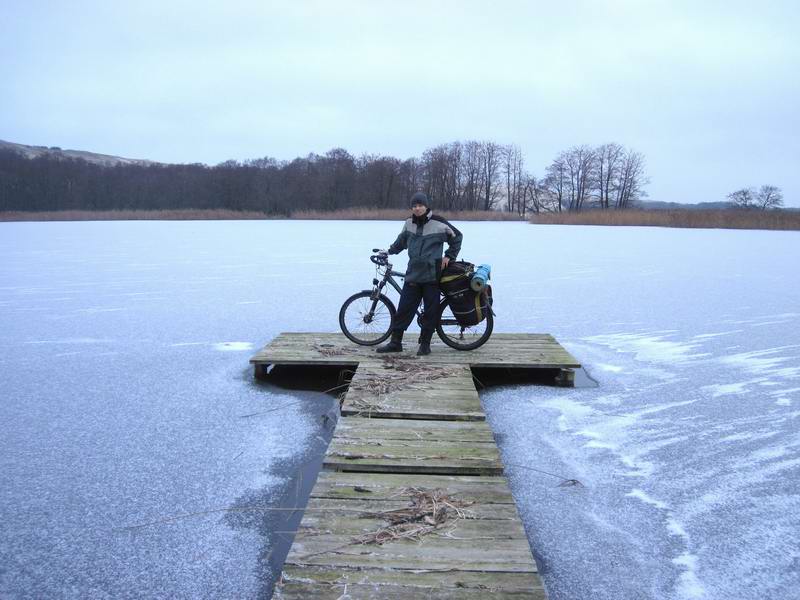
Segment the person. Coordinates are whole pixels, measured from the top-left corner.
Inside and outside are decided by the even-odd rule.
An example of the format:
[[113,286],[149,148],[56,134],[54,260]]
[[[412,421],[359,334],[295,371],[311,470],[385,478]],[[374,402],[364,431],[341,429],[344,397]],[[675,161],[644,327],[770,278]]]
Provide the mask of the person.
[[[380,353],[402,352],[402,336],[413,320],[421,300],[425,303],[417,356],[430,354],[430,344],[439,316],[439,280],[442,270],[446,268],[449,262],[456,259],[460,250],[463,237],[460,231],[443,218],[432,214],[428,198],[423,192],[417,192],[410,199],[412,216],[406,220],[402,230],[395,241],[388,249],[388,254],[399,254],[404,248],[408,250],[408,265],[396,316],[393,322],[390,342],[376,350]],[[445,241],[449,246],[442,257]]]

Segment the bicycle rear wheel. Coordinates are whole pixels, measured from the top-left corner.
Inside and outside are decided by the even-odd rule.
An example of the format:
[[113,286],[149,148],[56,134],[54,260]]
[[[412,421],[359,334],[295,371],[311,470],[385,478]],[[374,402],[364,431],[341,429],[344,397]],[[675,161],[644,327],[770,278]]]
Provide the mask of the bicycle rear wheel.
[[490,338],[493,328],[493,314],[489,309],[484,320],[473,326],[462,326],[455,318],[447,302],[443,301],[440,306],[441,314],[436,330],[439,338],[447,345],[458,350],[473,350],[481,346]]
[[392,323],[395,316],[396,310],[392,302],[385,296],[381,294],[374,298],[371,291],[366,290],[350,296],[342,306],[339,313],[339,320],[340,328],[347,338],[358,344],[369,346],[380,344],[390,336]]

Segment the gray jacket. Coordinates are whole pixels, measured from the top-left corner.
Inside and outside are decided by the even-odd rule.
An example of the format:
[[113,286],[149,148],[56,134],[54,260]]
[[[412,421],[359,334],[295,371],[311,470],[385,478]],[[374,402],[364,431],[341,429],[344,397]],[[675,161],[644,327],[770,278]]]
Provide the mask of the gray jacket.
[[405,281],[411,283],[419,283],[438,282],[440,274],[441,261],[443,254],[443,246],[446,241],[449,247],[444,254],[452,260],[456,259],[460,250],[463,237],[460,231],[443,218],[429,212],[421,218],[414,217],[407,219],[402,230],[395,241],[388,249],[388,254],[397,254],[407,248],[409,257]]

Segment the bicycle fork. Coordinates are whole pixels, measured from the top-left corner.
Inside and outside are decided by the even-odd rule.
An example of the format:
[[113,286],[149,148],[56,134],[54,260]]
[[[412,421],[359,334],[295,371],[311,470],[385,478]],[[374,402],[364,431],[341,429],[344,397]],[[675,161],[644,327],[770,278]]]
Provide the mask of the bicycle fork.
[[370,298],[372,302],[369,311],[365,314],[363,319],[365,323],[371,323],[377,306],[379,297],[386,282],[377,279],[373,279],[373,286]]

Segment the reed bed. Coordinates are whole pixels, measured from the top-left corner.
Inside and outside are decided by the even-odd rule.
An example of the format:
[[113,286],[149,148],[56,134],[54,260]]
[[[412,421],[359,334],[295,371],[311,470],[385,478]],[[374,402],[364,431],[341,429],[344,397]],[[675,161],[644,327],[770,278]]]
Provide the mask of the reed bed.
[[253,220],[286,218],[275,215],[268,215],[264,213],[255,211],[236,211],[220,209],[214,209],[204,210],[119,210],[99,211],[77,210],[30,212],[0,212],[0,221],[119,221],[142,220]]
[[[353,208],[333,211],[299,211],[292,213],[291,218],[296,219],[319,220],[401,220],[409,217],[410,211],[406,209],[387,209]],[[523,221],[524,219],[515,213],[499,211],[439,211],[434,207],[433,212],[449,220],[472,221]]]
[[[301,220],[391,220],[396,221],[408,218],[410,211],[403,209],[383,209],[354,208],[331,211],[296,211],[287,216],[254,211],[239,211],[220,209],[155,210],[115,210],[103,211],[73,210],[36,212],[32,211],[14,211],[0,212],[0,221],[118,221],[141,220],[274,220],[286,219]],[[523,221],[517,214],[498,211],[440,211],[434,212],[454,221]]]
[[651,226],[655,227],[753,229],[786,230],[800,230],[800,212],[773,210],[769,211],[722,209],[715,210],[598,210],[570,213],[551,213],[534,215],[529,219],[532,224],[594,225],[603,226]]
[[[716,210],[631,210],[585,211],[581,212],[543,213],[527,216],[528,222],[536,224],[592,225],[605,226],[640,226],[694,228],[766,229],[771,230],[800,230],[800,211],[773,210],[769,211],[720,209]],[[122,210],[100,211],[73,210],[34,212],[0,212],[0,221],[14,222],[27,221],[118,221],[141,220],[278,220],[282,219],[305,220],[402,220],[408,217],[409,211],[401,209],[383,209],[354,208],[334,211],[295,211],[288,216],[271,214],[255,211],[237,211],[220,209],[196,210]],[[521,217],[513,213],[498,211],[434,211],[451,221],[522,221]]]

